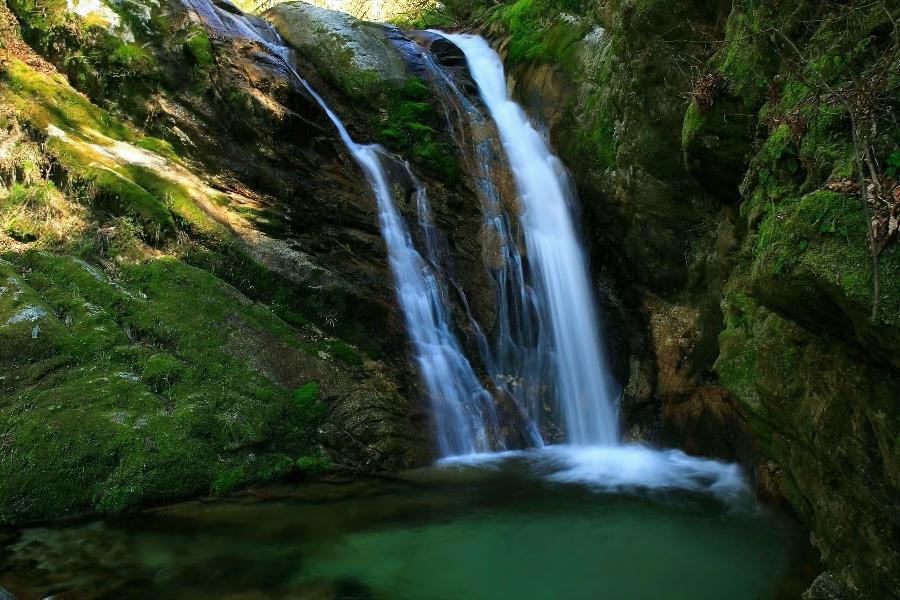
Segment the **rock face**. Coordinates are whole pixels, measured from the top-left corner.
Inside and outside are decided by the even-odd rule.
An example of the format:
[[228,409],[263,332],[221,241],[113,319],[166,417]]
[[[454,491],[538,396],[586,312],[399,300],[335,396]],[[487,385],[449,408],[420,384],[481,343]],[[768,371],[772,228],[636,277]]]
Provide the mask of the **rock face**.
[[[612,0],[598,5],[521,1],[476,14],[475,21],[505,54],[512,86],[536,119],[548,125],[551,138],[575,175],[584,203],[598,271],[598,292],[606,307],[608,334],[627,388],[623,413],[632,436],[685,447],[694,452],[736,458],[752,467],[762,495],[785,498],[807,524],[826,564],[852,597],[888,598],[900,588],[899,511],[900,363],[900,246],[888,240],[880,256],[879,315],[868,319],[875,299],[864,212],[859,199],[849,113],[826,89],[844,89],[857,73],[881,73],[897,85],[896,9],[871,8],[850,28],[840,6],[805,1],[786,7],[773,2],[643,2]],[[897,107],[895,97],[878,105],[871,153],[884,204],[889,207],[897,176],[886,166],[900,143],[896,126],[885,116]],[[858,44],[870,49],[845,57]]]
[[[402,321],[397,313],[374,203],[318,103],[301,87],[285,63],[264,44],[268,25],[225,2],[116,4],[128,36],[106,22],[67,13],[64,5],[23,0],[9,3],[19,22],[3,7],[2,99],[4,159],[0,169],[4,196],[0,212],[0,446],[0,522],[14,523],[88,511],[115,511],[168,498],[225,491],[241,485],[318,473],[330,467],[372,471],[415,466],[431,459],[431,441],[407,356]],[[312,65],[300,58],[296,66],[342,114],[346,97],[318,77]]]

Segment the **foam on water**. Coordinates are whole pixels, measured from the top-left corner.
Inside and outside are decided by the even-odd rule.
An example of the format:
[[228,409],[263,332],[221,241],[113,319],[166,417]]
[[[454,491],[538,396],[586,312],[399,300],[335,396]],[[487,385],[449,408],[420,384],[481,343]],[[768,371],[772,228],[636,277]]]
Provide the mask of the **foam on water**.
[[567,445],[549,446],[539,449],[486,454],[471,454],[443,459],[438,463],[441,468],[459,468],[464,467],[488,470],[500,469],[508,461],[519,461],[528,465],[529,471],[549,481],[586,486],[598,492],[609,493],[643,490],[681,490],[709,494],[724,500],[733,501],[749,498],[750,490],[741,468],[735,464],[690,456],[679,450],[657,450],[641,444],[626,444],[617,446],[571,446]]

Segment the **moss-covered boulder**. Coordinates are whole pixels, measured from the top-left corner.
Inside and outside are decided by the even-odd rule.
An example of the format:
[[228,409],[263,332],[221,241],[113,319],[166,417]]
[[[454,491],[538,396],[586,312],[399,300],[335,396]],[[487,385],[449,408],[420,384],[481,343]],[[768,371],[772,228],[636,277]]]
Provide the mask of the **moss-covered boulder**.
[[399,53],[390,41],[391,29],[386,26],[360,20],[342,12],[338,12],[298,1],[281,3],[264,13],[264,17],[273,23],[285,40],[305,55],[331,80],[347,95],[354,98],[362,98],[385,91],[385,87],[402,86],[408,76],[405,63]]
[[739,293],[726,297],[726,327],[721,336],[721,353],[715,367],[723,382],[745,406],[762,445],[779,467],[777,489],[811,526],[813,540],[827,564],[840,573],[848,588],[861,597],[889,597],[896,585],[897,545],[900,523],[891,507],[900,489],[900,454],[897,443],[900,414],[896,400],[900,379],[897,369],[872,359],[864,350],[835,336],[811,331],[765,308],[750,296]]

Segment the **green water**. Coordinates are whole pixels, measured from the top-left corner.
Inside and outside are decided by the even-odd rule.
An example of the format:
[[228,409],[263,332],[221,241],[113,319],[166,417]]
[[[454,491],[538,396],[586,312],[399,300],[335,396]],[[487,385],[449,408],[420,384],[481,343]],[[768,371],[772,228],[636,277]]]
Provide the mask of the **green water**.
[[739,508],[696,493],[599,493],[578,485],[554,483],[509,468],[481,469],[423,470],[400,478],[310,484],[255,491],[216,501],[184,503],[121,517],[60,527],[25,529],[7,538],[0,560],[0,584],[24,600],[56,594],[63,600],[106,598],[242,599],[333,598],[444,599],[706,599],[797,598],[808,578],[802,534],[785,518],[747,506]]

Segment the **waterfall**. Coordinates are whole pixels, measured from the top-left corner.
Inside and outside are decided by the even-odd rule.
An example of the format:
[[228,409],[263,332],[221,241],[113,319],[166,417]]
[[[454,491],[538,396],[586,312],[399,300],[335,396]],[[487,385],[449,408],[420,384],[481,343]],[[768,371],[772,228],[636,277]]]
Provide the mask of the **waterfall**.
[[[293,68],[288,49],[282,45],[268,43],[269,47],[279,54],[305,89],[320,105],[334,125],[340,138],[362,170],[374,194],[379,211],[380,228],[387,247],[389,262],[399,303],[413,347],[417,364],[432,406],[439,454],[445,456],[483,452],[503,447],[491,434],[499,428],[492,395],[484,388],[454,334],[437,275],[415,248],[403,218],[394,204],[385,163],[395,160],[378,144],[358,144],[352,139],[343,123],[322,98]],[[430,210],[425,190],[403,163],[408,178],[415,182],[417,207],[422,218],[429,219]]]
[[[586,267],[585,255],[579,245],[571,209],[575,200],[564,168],[522,110],[509,96],[502,61],[490,46],[479,36],[434,32],[444,36],[458,46],[465,55],[469,70],[478,87],[479,93],[496,125],[521,205],[520,224],[524,235],[532,281],[550,339],[556,397],[569,443],[576,445],[612,445],[618,443],[617,393],[608,369],[600,337],[596,309]],[[508,264],[516,265],[508,256]]]
[[[527,432],[509,446],[532,444],[536,449],[490,453],[505,449],[509,422],[499,423],[493,395],[483,386],[455,336],[447,304],[448,286],[456,287],[449,270],[449,249],[433,218],[426,190],[406,164],[377,145],[356,144],[340,119],[294,67],[291,53],[272,26],[261,19],[220,9],[203,0],[187,0],[201,20],[214,31],[245,36],[268,48],[285,63],[287,75],[296,79],[324,111],[365,176],[375,196],[395,287],[420,374],[433,409],[438,450],[445,465],[490,464],[495,461],[524,459],[549,480],[585,484],[602,491],[629,488],[706,490],[731,497],[747,489],[737,466],[687,456],[678,450],[658,451],[638,444],[618,445],[615,387],[607,372],[584,256],[577,241],[571,206],[575,201],[564,169],[523,112],[508,96],[502,63],[486,42],[475,36],[442,34],[462,49],[484,104],[495,122],[503,153],[496,152],[491,135],[456,142],[474,143],[475,168],[485,227],[499,236],[501,258],[488,265],[497,287],[498,311],[496,330],[485,334],[473,317],[461,289],[456,289],[471,322],[486,370],[493,379],[496,394],[509,393],[531,422],[514,424]],[[548,370],[571,445],[543,447],[538,431],[546,372]],[[492,125],[455,85],[452,78],[426,55],[426,64],[455,105],[458,119],[483,132]],[[395,205],[391,186],[411,184],[426,256],[416,250],[402,215]],[[492,170],[498,154],[503,154],[516,184],[515,208],[496,186]],[[531,386],[509,385],[509,377],[531,381]],[[525,253],[518,246],[519,236],[524,237]]]
[[[438,453],[442,456],[459,455],[505,449],[504,441],[497,435],[500,429],[492,395],[482,384],[455,336],[437,269],[438,255],[437,230],[432,225],[427,192],[406,165],[377,145],[358,144],[351,137],[344,124],[323,99],[295,69],[291,51],[271,24],[260,18],[221,9],[204,0],[186,0],[186,4],[212,30],[248,38],[267,48],[283,62],[289,72],[321,107],[337,130],[340,138],[363,172],[374,194],[378,208],[380,228],[387,247],[389,263],[398,299],[415,357],[433,412]],[[416,205],[421,225],[430,229],[426,236],[429,263],[416,250],[402,216],[394,205],[390,174],[386,166],[401,171],[405,181],[412,181],[416,189]]]
[[[498,327],[492,348],[473,317],[463,294],[458,290],[476,336],[486,369],[499,393],[510,395],[526,417],[518,426],[529,444],[541,446],[538,430],[546,388],[553,387],[570,444],[615,444],[617,432],[613,387],[606,371],[584,258],[577,241],[568,203],[572,200],[563,168],[518,106],[508,98],[501,60],[482,39],[474,36],[448,35],[463,51],[483,99],[497,127],[522,208],[517,219],[511,217],[494,185],[490,165],[494,151],[487,139],[477,150],[484,230],[498,239],[496,262],[491,268],[498,299]],[[264,45],[283,60],[289,71],[326,113],[372,189],[379,212],[379,220],[398,299],[418,367],[432,406],[439,455],[448,456],[505,449],[505,441],[491,392],[485,388],[457,340],[447,305],[447,281],[442,279],[446,249],[432,219],[427,192],[405,164],[376,144],[359,144],[352,139],[342,121],[294,67],[290,51],[271,26],[260,19],[207,9],[206,4],[194,2],[198,15],[211,26],[245,35]],[[394,204],[392,175],[399,171],[404,183],[414,183],[415,201],[426,249],[424,258],[415,247],[402,215]],[[524,232],[529,272],[512,230]],[[469,118],[476,118],[479,110],[465,106]],[[457,97],[466,104],[465,96],[456,89]]]

